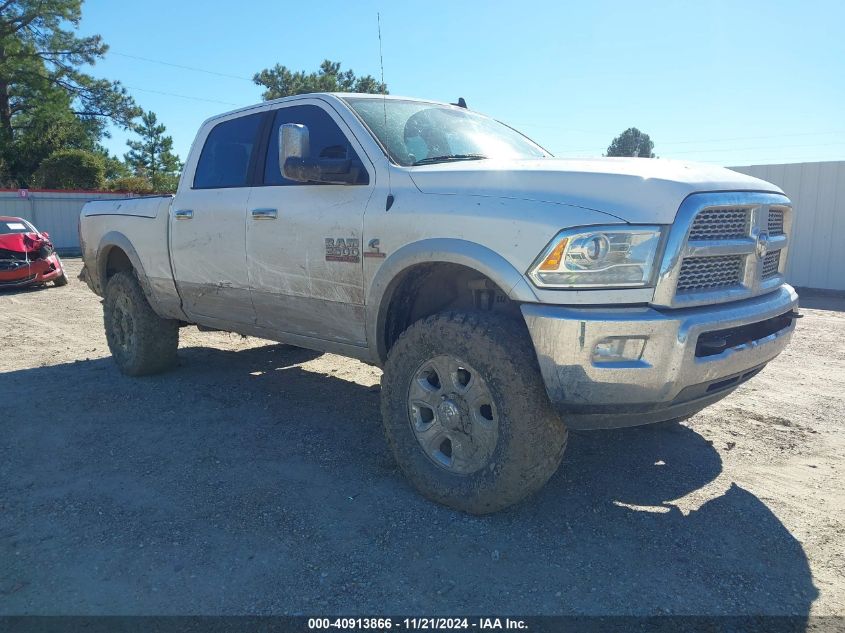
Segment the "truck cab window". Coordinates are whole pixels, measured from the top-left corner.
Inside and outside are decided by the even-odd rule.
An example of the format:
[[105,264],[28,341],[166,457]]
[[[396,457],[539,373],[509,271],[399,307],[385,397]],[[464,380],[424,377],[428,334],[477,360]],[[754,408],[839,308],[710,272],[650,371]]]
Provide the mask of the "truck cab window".
[[225,121],[216,125],[209,134],[206,140],[196,169],[193,186],[194,189],[241,187],[248,185],[250,157],[257,140],[262,114],[259,113]]
[[346,136],[327,112],[318,106],[310,105],[302,105],[281,108],[276,112],[270,134],[264,172],[263,185],[300,185],[307,184],[286,179],[281,174],[278,157],[279,145],[279,129],[282,124],[292,123],[305,125],[309,128],[311,158],[348,159],[360,165],[358,181],[354,184],[368,184],[369,180],[367,172]]

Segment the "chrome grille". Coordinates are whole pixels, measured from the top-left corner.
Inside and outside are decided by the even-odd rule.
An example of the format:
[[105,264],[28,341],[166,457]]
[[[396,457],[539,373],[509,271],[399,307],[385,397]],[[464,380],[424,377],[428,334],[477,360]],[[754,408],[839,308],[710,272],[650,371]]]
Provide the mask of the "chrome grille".
[[[741,191],[694,193],[682,202],[666,240],[664,253],[651,305],[668,308],[682,308],[738,301],[774,291],[784,280],[782,270],[788,257],[789,237],[794,219],[790,201],[783,194]],[[766,249],[766,256],[759,256]]]
[[712,208],[704,210],[697,214],[690,231],[689,240],[694,241],[737,239],[747,236],[749,232],[749,208]]
[[770,209],[768,215],[767,230],[770,235],[784,235],[784,214],[783,210],[777,209]]
[[699,257],[690,257],[683,260],[677,284],[677,293],[702,291],[735,286],[741,282],[743,271],[744,255],[729,255],[727,256]]
[[781,252],[779,250],[767,253],[763,260],[762,267],[762,279],[768,279],[778,274]]

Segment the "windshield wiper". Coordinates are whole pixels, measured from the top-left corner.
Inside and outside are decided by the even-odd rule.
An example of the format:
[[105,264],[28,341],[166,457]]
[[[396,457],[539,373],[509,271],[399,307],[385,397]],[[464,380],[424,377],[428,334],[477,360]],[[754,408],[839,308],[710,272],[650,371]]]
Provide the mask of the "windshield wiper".
[[413,166],[453,161],[474,160],[486,159],[487,157],[481,154],[451,154],[453,155],[448,155],[429,157],[416,161],[412,164]]

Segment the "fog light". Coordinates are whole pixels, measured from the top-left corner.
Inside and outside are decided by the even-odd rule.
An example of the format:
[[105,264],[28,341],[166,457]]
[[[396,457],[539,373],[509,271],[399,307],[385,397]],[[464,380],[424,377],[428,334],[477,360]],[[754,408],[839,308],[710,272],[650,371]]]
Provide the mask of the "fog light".
[[630,361],[637,361],[641,359],[645,347],[646,337],[608,337],[596,344],[592,354],[592,361],[598,363],[608,363]]

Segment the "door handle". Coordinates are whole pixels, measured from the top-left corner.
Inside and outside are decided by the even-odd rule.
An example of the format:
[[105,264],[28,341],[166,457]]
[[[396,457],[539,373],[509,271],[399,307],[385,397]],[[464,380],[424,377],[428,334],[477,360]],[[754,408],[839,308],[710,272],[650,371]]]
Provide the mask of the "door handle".
[[193,215],[193,210],[187,209],[177,210],[174,215],[177,220],[187,220],[192,219]]
[[251,213],[253,219],[260,220],[265,220],[276,219],[278,215],[277,209],[271,208],[258,208],[252,210]]

